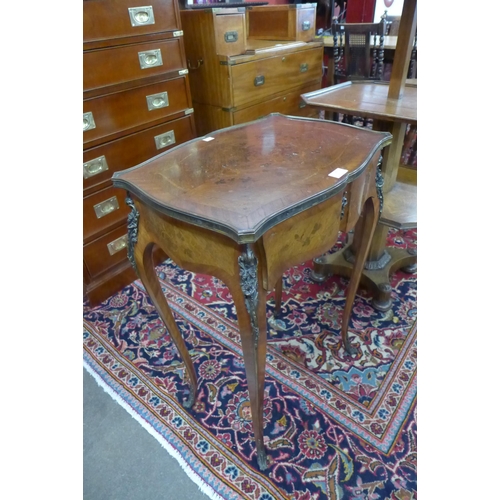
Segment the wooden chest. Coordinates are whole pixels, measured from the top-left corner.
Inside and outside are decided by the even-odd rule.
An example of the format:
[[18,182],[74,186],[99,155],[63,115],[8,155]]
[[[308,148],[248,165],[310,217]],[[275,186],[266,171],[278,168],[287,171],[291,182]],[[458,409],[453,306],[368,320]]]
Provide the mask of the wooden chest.
[[306,42],[314,40],[316,31],[316,3],[304,3],[306,4],[283,5],[273,5],[248,7],[246,19],[248,38],[251,39],[274,40],[283,40],[302,41]]
[[[245,44],[236,45],[246,33],[249,9],[215,8],[180,11],[185,37],[185,46],[197,132],[202,136],[217,129],[255,119],[272,112],[301,116],[318,116],[318,112],[303,107],[300,102],[300,95],[306,88],[318,90],[321,86],[323,58],[323,43],[285,40],[275,41],[245,38]],[[237,42],[228,42],[227,31],[236,33]]]
[[166,150],[196,137],[196,133],[184,45],[177,0],[153,0],[141,7],[129,0],[86,0],[83,4],[84,21],[83,38],[83,255],[84,289],[91,304],[100,302],[134,280],[136,276],[127,258],[127,219],[130,209],[125,201],[125,193],[112,187],[111,178],[114,172],[132,167]]

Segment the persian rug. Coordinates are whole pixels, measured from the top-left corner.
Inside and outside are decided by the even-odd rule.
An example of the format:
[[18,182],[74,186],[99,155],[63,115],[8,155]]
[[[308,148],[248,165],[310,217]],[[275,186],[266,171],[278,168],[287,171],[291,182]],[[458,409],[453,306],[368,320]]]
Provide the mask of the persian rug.
[[[416,276],[397,271],[391,278],[393,307],[384,313],[372,309],[370,295],[361,289],[356,298],[348,335],[359,353],[352,358],[341,347],[339,322],[343,309],[348,280],[334,275],[321,284],[311,281],[312,261],[293,267],[284,275],[282,313],[279,318],[273,318],[274,294],[269,294],[267,303],[269,324],[264,411],[264,435],[271,466],[263,473],[259,471],[255,454],[247,388],[235,310],[227,287],[214,277],[184,271],[168,260],[157,268],[162,287],[192,356],[199,381],[198,398],[190,411],[180,403],[189,393],[182,360],[139,279],[95,308],[84,303],[84,365],[100,384],[175,456],[188,475],[213,499],[373,500],[377,499],[410,500],[417,498],[416,465],[416,370],[417,354],[416,331]],[[388,239],[390,245],[402,248],[416,247],[416,230],[402,231],[391,230]]]

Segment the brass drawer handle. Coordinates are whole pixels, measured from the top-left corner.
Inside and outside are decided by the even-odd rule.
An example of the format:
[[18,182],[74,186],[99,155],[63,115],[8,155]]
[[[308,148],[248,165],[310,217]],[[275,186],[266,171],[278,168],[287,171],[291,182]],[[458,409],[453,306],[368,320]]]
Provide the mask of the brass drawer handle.
[[306,103],[302,101],[299,104],[299,109],[302,109],[306,107]]
[[154,138],[157,150],[164,148],[170,145],[175,144],[175,135],[173,130],[172,130],[165,133],[155,136]]
[[300,65],[300,71],[301,73],[309,71],[308,70],[308,63],[303,63],[301,64]]
[[116,196],[114,196],[98,204],[94,205],[94,210],[98,219],[99,219],[119,209],[119,205]]
[[190,70],[195,70],[200,68],[203,64],[203,59],[198,59],[197,62],[197,66],[192,66],[190,61],[191,60],[187,59],[187,65]]
[[305,31],[309,30],[311,25],[310,22],[311,21],[304,21],[302,24],[302,30]]
[[254,81],[254,85],[256,86],[260,86],[264,84],[265,82],[265,77],[262,75],[258,75],[260,76],[255,77]]
[[121,250],[127,247],[128,241],[128,235],[126,234],[122,236],[111,242],[107,244],[108,251],[111,256],[115,254]]
[[83,179],[87,179],[105,171],[109,169],[104,155],[97,158],[91,160],[83,164]]
[[92,112],[85,112],[87,113],[83,113],[83,130],[84,132],[96,128],[96,125],[93,116]]
[[150,111],[156,109],[164,108],[169,106],[168,94],[166,91],[161,93],[155,94],[147,96],[146,97],[148,109]]
[[154,67],[162,66],[163,64],[162,57],[160,48],[148,51],[138,52],[139,61],[141,69],[144,69]]
[[238,39],[238,32],[236,31],[229,31],[224,34],[224,39],[226,43],[232,43],[237,41]]
[[128,8],[130,20],[133,27],[155,24],[154,14],[152,6],[144,6],[140,7]]

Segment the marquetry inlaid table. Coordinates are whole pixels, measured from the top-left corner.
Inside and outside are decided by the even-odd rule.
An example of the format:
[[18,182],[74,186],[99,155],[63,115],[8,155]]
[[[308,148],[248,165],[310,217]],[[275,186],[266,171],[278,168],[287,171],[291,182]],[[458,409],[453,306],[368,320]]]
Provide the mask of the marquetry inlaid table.
[[341,332],[342,341],[347,352],[354,352],[347,335],[350,315],[362,270],[379,215],[381,188],[381,176],[378,166],[382,148],[391,143],[392,136],[386,132],[376,132],[328,121],[271,114],[259,120],[220,130],[180,145],[137,166],[113,175],[113,184],[128,191],[127,202],[130,206],[128,240],[129,257],[174,341],[185,364],[190,383],[190,394],[183,406],[191,408],[197,393],[197,381],[194,366],[157,279],[152,256],[156,244],[178,265],[190,271],[216,276],[228,286],[236,307],[251,408],[258,466],[262,470],[268,468],[263,436],[263,408],[267,333],[266,294],[276,288],[276,304],[281,302],[282,275],[287,269],[324,253],[336,243],[339,230],[348,231],[356,225],[363,236],[346,296]]

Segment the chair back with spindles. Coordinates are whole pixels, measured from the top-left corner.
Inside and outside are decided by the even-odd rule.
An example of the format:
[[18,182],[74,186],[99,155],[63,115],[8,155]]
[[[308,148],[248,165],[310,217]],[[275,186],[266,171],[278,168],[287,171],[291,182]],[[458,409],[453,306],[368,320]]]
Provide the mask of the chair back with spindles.
[[380,80],[382,76],[384,53],[384,39],[386,28],[385,17],[378,23],[340,23],[334,18],[332,23],[333,51],[335,67],[333,85],[346,80],[360,80],[371,79]]

